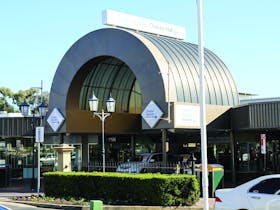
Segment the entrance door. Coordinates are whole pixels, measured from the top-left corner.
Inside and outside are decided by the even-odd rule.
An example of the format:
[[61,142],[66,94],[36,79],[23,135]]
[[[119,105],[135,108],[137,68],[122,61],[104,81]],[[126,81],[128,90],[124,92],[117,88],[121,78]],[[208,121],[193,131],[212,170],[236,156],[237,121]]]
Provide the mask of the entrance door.
[[72,151],[71,156],[72,171],[81,171],[82,165],[82,145],[80,144],[74,144],[73,147],[74,145],[74,150]]
[[267,142],[267,146],[266,163],[266,170],[269,170],[270,173],[279,173],[280,171],[280,140],[274,140]]
[[247,142],[238,144],[236,148],[237,149],[238,171],[241,172],[256,172],[275,173],[279,173],[280,171],[280,140],[271,140],[266,142],[266,154],[261,154],[260,149],[260,144],[258,143]]
[[241,172],[256,172],[260,170],[261,166],[260,167],[260,162],[261,160],[259,150],[260,152],[260,147],[259,143],[255,143],[249,142],[251,143],[242,143],[238,144],[236,148],[237,150],[238,170]]

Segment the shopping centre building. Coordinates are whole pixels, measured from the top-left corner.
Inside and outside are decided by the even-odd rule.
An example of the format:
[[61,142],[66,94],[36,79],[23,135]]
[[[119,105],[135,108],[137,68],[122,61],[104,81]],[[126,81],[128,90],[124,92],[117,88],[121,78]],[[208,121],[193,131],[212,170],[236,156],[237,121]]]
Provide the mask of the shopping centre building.
[[[63,143],[74,146],[72,154],[72,170],[95,170],[102,161],[102,146],[105,146],[106,167],[107,171],[115,170],[116,164],[111,164],[135,159],[139,154],[155,152],[171,154],[195,154],[198,162],[200,158],[200,116],[198,46],[173,37],[130,29],[118,28],[104,28],[89,33],[82,37],[72,45],[61,60],[54,76],[50,93],[48,114],[45,119],[45,138],[42,147],[42,154],[55,154],[54,147]],[[242,105],[239,100],[239,94],[234,80],[229,70],[222,60],[212,51],[205,49],[205,85],[208,158],[208,163],[218,163],[224,166],[225,178],[234,182],[239,181],[243,174],[255,176],[265,173],[280,173],[280,99],[270,99],[259,101],[248,100]],[[0,158],[4,163],[18,165],[22,168],[29,163],[32,135],[31,118],[25,117],[7,117],[0,117]],[[115,100],[116,104],[115,111],[104,120],[105,130],[103,134],[100,119],[89,110],[88,99],[94,94],[99,100],[100,113],[103,107],[106,113],[106,100],[111,95]],[[106,136],[102,144],[102,134]]]

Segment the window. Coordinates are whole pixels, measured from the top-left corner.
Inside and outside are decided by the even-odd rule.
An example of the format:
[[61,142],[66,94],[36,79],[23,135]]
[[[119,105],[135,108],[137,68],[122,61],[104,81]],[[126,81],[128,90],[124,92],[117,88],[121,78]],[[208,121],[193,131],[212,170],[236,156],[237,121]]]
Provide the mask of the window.
[[163,158],[162,159],[162,154],[155,154],[157,155],[153,155],[152,158],[155,162],[161,162]]
[[264,180],[259,183],[251,188],[249,191],[249,192],[254,193],[259,193],[270,194],[274,194],[278,191],[280,190],[280,178],[274,178],[270,179]]

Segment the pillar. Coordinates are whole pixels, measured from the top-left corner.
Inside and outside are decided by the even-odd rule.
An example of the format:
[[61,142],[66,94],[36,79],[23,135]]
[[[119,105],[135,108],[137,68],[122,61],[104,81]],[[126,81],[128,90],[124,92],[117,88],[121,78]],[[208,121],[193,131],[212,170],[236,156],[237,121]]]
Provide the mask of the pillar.
[[232,178],[232,182],[235,187],[236,184],[236,175],[235,160],[235,140],[234,136],[233,131],[230,131],[230,140],[231,156],[231,164]]
[[57,147],[54,147],[54,149],[58,154],[58,171],[68,172],[71,171],[71,152],[73,151],[74,147],[70,146],[67,144],[61,144]]
[[162,149],[163,159],[163,163],[164,165],[162,166],[166,167],[167,161],[166,149],[167,135],[166,129],[162,129],[161,132],[162,130]]

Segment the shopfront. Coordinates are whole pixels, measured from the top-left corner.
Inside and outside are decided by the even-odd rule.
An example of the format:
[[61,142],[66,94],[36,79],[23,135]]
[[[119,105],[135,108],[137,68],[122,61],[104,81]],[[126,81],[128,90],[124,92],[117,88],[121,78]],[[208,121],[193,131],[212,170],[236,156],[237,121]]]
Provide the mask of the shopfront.
[[[157,152],[179,154],[195,154],[198,163],[200,158],[199,85],[198,46],[194,44],[173,38],[160,35],[119,28],[105,28],[91,32],[75,42],[62,58],[54,76],[50,93],[48,113],[45,119],[45,140],[43,144],[41,154],[46,161],[41,165],[46,165],[50,162],[48,170],[56,170],[57,162],[57,155],[54,148],[63,143],[73,146],[71,154],[71,169],[78,171],[84,170],[93,171],[101,170],[103,156],[106,161],[106,171],[114,171],[118,163],[135,159],[140,154]],[[279,116],[279,109],[275,108],[279,102],[269,105],[274,111],[270,113],[271,108],[256,109],[257,105],[251,105],[239,106],[239,98],[237,88],[231,74],[221,59],[210,50],[205,49],[206,114],[208,143],[208,163],[219,163],[223,165],[230,178],[234,182],[237,174],[254,174],[266,172],[272,173],[279,172]],[[15,161],[19,164],[27,165],[30,161],[30,149],[32,145],[32,133],[25,135],[21,133],[15,137],[24,137],[11,139],[3,134],[0,143],[1,157],[7,161],[8,154],[16,154],[7,162]],[[105,109],[107,97],[112,96],[116,101],[116,111],[105,120],[103,133],[101,120],[89,110],[88,98],[94,93],[99,100],[100,107]],[[266,154],[260,154],[260,134],[266,134]],[[1,132],[5,132],[4,127]],[[104,145],[104,155],[102,150]]]
[[[81,151],[79,162],[83,165],[77,169],[97,170],[102,161],[102,140],[101,121],[89,111],[88,99],[94,93],[99,100],[100,108],[105,108],[106,99],[110,94],[116,101],[116,110],[105,122],[105,138],[104,143],[106,164],[107,170],[113,170],[116,163],[134,159],[141,153],[164,152],[180,154],[194,152],[199,156],[200,144],[199,126],[198,59],[198,46],[174,38],[136,31],[116,28],[105,28],[89,33],[80,39],[66,52],[59,65],[53,80],[49,102],[49,112],[46,119],[50,118],[54,109],[59,111],[64,120],[56,130],[46,123],[46,144],[54,144],[53,138],[57,138],[56,143],[65,143],[78,146]],[[213,122],[220,116],[239,103],[238,92],[230,72],[218,56],[206,48],[206,83],[207,123],[212,125],[211,139],[218,139],[220,134],[216,134],[216,130],[223,134],[226,129]],[[209,152],[213,161],[221,153],[217,149],[224,147],[215,144]],[[151,113],[157,120],[151,123],[149,118]]]
[[[222,116],[208,124],[208,163],[218,163],[224,166],[225,172],[225,178],[227,182],[239,184],[249,179],[265,174],[280,173],[280,130],[279,114],[280,101],[268,101],[260,103],[253,103],[235,107],[229,110]],[[71,154],[71,164],[72,170],[80,171],[84,170],[91,171],[96,171],[101,170],[102,165],[101,144],[101,138],[99,133],[85,134],[58,134],[46,135],[45,141],[41,146],[41,171],[53,171],[57,170],[57,154],[54,149],[63,142],[75,147]],[[0,157],[1,161],[1,165],[5,164],[9,165],[10,171],[10,178],[15,178],[22,177],[27,179],[32,177],[31,170],[33,166],[32,145],[33,140],[31,122],[29,118],[4,118],[0,118],[1,124]],[[145,153],[162,152],[162,130],[157,130],[145,130],[137,134],[107,134],[105,139],[106,153],[106,171],[114,171],[118,163],[130,160],[134,160],[140,154]],[[171,154],[194,154],[199,164],[200,158],[200,135],[199,130],[193,129],[183,129],[179,130],[167,129],[165,150]],[[37,147],[35,143],[35,157],[37,157]],[[34,167],[36,171],[37,162],[36,158]],[[213,128],[219,126],[219,130]],[[261,141],[263,137],[266,141]]]
[[233,109],[232,115],[233,123],[232,128],[234,131],[234,141],[236,153],[236,174],[241,177],[250,178],[265,174],[272,174],[280,172],[280,166],[279,161],[280,153],[280,121],[279,114],[280,100],[271,100],[267,100],[262,102],[252,102]]

